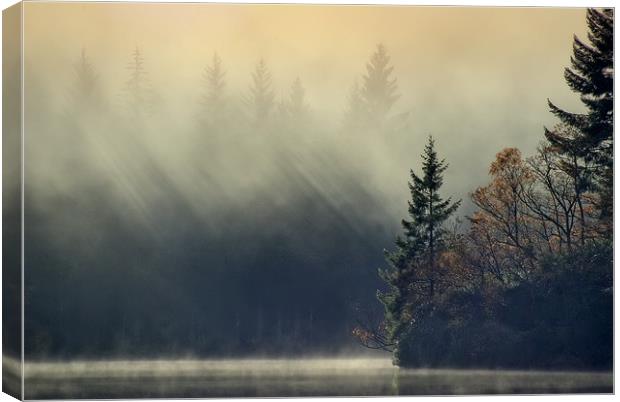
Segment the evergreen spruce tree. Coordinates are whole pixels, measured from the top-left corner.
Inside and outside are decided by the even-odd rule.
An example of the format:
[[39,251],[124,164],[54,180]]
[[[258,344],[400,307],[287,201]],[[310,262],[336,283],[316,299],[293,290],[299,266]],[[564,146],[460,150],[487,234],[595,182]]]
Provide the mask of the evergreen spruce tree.
[[71,104],[71,113],[88,113],[95,112],[101,106],[102,100],[101,90],[99,84],[99,79],[92,64],[86,54],[85,48],[81,50],[80,58],[74,64],[75,80],[70,92]]
[[431,306],[437,292],[439,277],[437,263],[437,256],[444,249],[445,222],[458,208],[461,201],[452,202],[451,198],[444,199],[438,194],[443,182],[443,174],[448,166],[444,160],[439,160],[435,148],[433,140],[430,136],[422,157],[422,178],[411,171],[411,181],[409,185],[411,196],[409,203],[409,218],[402,221],[404,236],[396,239],[396,251],[386,253],[386,258],[389,265],[389,269],[380,271],[381,278],[388,284],[389,290],[384,293],[379,292],[378,297],[384,306],[387,336],[393,342],[397,344],[405,329],[413,323],[420,312]]
[[365,124],[368,114],[364,100],[361,93],[361,89],[358,81],[356,80],[349,90],[348,99],[348,106],[345,112],[344,119],[344,125],[346,129],[355,130],[367,126]]
[[392,75],[394,67],[390,65],[390,58],[384,45],[379,43],[370,60],[366,65],[366,73],[363,77],[363,85],[361,89],[361,96],[365,104],[368,113],[369,123],[373,126],[383,126],[393,105],[400,96],[397,92],[397,80]]
[[253,74],[249,97],[246,99],[246,103],[251,121],[256,125],[260,127],[268,120],[274,105],[274,93],[272,85],[272,78],[264,60],[262,58],[257,65]]
[[129,70],[130,76],[125,85],[125,89],[128,111],[134,115],[141,115],[150,114],[154,105],[154,97],[147,72],[144,66],[144,58],[139,48],[137,46],[132,53],[130,62],[128,64],[127,69]]
[[308,106],[306,103],[305,90],[299,77],[297,77],[293,83],[291,88],[289,100],[288,105],[288,112],[291,118],[295,120],[299,120],[305,118],[307,114],[308,110]]
[[298,123],[303,121],[308,116],[309,108],[306,102],[305,94],[305,90],[299,77],[297,77],[291,87],[289,95],[287,99],[283,99],[279,105],[280,116],[286,121]]
[[204,118],[207,123],[212,125],[222,119],[225,112],[225,103],[224,92],[226,84],[225,81],[225,71],[222,69],[221,60],[217,53],[214,53],[211,65],[207,66],[204,72],[205,92],[203,96],[202,102],[205,108],[205,113]]
[[587,9],[587,22],[589,29],[588,37],[590,44],[584,42],[575,36],[573,46],[572,68],[566,68],[564,76],[567,83],[572,90],[578,93],[587,110],[585,114],[573,113],[561,109],[549,100],[550,111],[561,120],[565,125],[577,129],[570,131],[571,135],[566,135],[566,131],[551,130],[545,129],[545,134],[550,143],[563,155],[568,155],[579,149],[579,156],[588,162],[594,162],[596,168],[592,175],[594,185],[600,195],[601,219],[611,222],[613,207],[613,84],[614,77],[613,60],[613,41],[614,13],[612,9],[597,10]]

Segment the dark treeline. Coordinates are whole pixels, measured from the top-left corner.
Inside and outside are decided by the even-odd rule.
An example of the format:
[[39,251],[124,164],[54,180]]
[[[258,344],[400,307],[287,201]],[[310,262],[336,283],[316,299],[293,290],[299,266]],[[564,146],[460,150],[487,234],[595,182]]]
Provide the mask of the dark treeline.
[[439,158],[431,138],[422,157],[422,175],[411,171],[409,217],[401,222],[405,233],[396,240],[396,250],[387,253],[388,268],[379,272],[390,288],[377,296],[386,309],[383,321],[363,321],[353,332],[365,346],[393,351],[395,363],[402,366],[433,366],[612,369],[613,360],[613,11],[589,9],[587,13],[590,43],[574,38],[572,65],[565,70],[565,80],[586,106],[586,113],[577,114],[564,110],[549,101],[550,110],[561,122],[552,129],[545,129],[545,138],[535,154],[525,159],[517,148],[507,148],[499,152],[489,171],[492,181],[472,192],[471,198],[477,209],[467,218],[469,225],[464,231],[445,224],[461,203],[442,198],[440,194],[447,163]]

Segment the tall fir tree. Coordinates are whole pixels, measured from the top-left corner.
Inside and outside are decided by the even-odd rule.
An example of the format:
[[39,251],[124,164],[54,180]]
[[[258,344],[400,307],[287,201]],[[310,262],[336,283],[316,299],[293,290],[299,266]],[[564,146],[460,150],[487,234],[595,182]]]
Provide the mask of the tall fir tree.
[[386,253],[386,258],[389,265],[389,269],[380,271],[381,278],[387,283],[389,289],[386,293],[379,292],[378,297],[384,306],[387,335],[391,341],[397,341],[405,328],[415,320],[416,312],[431,304],[436,295],[439,276],[437,262],[438,255],[444,248],[445,222],[460,206],[461,200],[452,203],[451,198],[444,199],[438,194],[443,184],[443,174],[448,166],[444,160],[439,160],[435,148],[434,140],[430,136],[422,156],[422,178],[411,171],[411,181],[409,185],[411,199],[408,203],[409,220],[403,218],[402,225],[405,235],[396,239],[396,251]]
[[203,117],[207,124],[213,125],[220,121],[224,117],[226,108],[225,91],[226,84],[225,79],[226,74],[222,67],[222,63],[218,54],[214,53],[211,64],[205,68],[204,74],[205,92],[203,96],[202,103],[205,109]]
[[144,65],[145,63],[142,53],[137,46],[132,53],[130,61],[127,66],[129,73],[129,78],[126,82],[125,87],[126,100],[128,112],[134,115],[147,115],[151,113],[154,105],[154,95],[149,81],[147,72]]
[[246,104],[248,108],[249,117],[254,124],[260,127],[269,119],[272,110],[274,106],[274,93],[271,74],[268,69],[264,59],[261,59],[257,65],[252,75],[252,83],[250,87],[250,91],[249,96],[246,100]]
[[345,128],[352,130],[356,130],[366,126],[365,121],[368,115],[365,102],[362,96],[361,89],[358,81],[356,80],[350,89],[347,97],[348,105],[347,109],[345,110],[344,123]]
[[288,97],[282,100],[279,105],[279,110],[280,116],[283,122],[297,125],[306,122],[309,114],[309,107],[306,101],[305,90],[300,78],[298,76],[291,86]]
[[72,114],[78,111],[81,113],[88,113],[95,112],[101,105],[103,100],[101,90],[99,83],[99,78],[91,62],[86,53],[86,49],[82,49],[79,59],[74,64],[74,83],[70,91],[71,110]]
[[361,89],[361,96],[367,110],[369,123],[373,126],[382,126],[385,122],[392,107],[399,97],[396,77],[392,78],[394,67],[390,65],[390,56],[388,55],[386,47],[382,44],[378,44],[370,60],[366,65],[366,73],[363,77],[363,85]]
[[590,44],[586,43],[575,36],[571,61],[572,68],[565,68],[564,76],[569,88],[580,94],[580,98],[587,110],[584,114],[567,112],[548,100],[550,111],[562,121],[565,125],[577,129],[569,131],[570,135],[566,135],[567,131],[545,129],[545,135],[549,142],[563,155],[569,155],[577,149],[581,158],[588,162],[594,162],[593,184],[600,196],[599,206],[602,219],[611,225],[613,209],[613,83],[614,79],[613,52],[614,9],[588,9],[586,18],[589,30],[588,37]]
[[293,83],[291,87],[288,105],[288,112],[291,118],[297,120],[305,118],[308,112],[308,106],[306,102],[305,89],[302,84],[301,80],[298,76]]

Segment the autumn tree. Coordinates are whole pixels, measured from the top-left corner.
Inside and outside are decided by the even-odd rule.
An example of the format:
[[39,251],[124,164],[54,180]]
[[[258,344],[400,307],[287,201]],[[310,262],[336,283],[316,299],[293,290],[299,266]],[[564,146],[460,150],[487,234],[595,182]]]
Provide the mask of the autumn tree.
[[589,230],[590,223],[588,220],[588,215],[592,215],[592,207],[595,206],[591,182],[592,176],[596,168],[596,163],[589,159],[582,157],[580,145],[578,142],[563,141],[560,145],[558,141],[562,138],[567,139],[580,137],[579,131],[574,127],[561,123],[553,127],[554,141],[549,143],[545,148],[547,153],[554,153],[557,167],[566,175],[569,177],[572,184],[579,214],[580,234],[580,242],[583,247],[586,240],[586,234]]
[[547,144],[541,144],[533,157],[527,159],[527,164],[535,178],[524,191],[522,200],[527,208],[529,214],[540,221],[544,228],[548,227],[557,235],[558,241],[557,248],[549,246],[549,251],[554,252],[565,250],[570,252],[576,244],[583,247],[588,239],[595,238],[593,219],[593,198],[591,193],[587,192],[587,178],[586,173],[589,165],[581,165],[575,155],[568,154],[561,158],[554,150],[554,147]]
[[611,226],[611,220],[613,208],[613,102],[614,61],[613,52],[614,9],[588,9],[586,18],[589,30],[588,36],[589,44],[575,36],[573,46],[572,68],[565,68],[564,77],[569,87],[580,95],[580,99],[586,108],[586,113],[575,113],[564,110],[549,101],[550,111],[567,126],[576,129],[571,131],[545,129],[546,138],[556,147],[558,153],[566,156],[578,150],[579,157],[596,164],[592,178],[600,196],[599,207],[602,219]]
[[596,237],[593,221],[593,200],[585,188],[583,172],[575,157],[571,160],[556,153],[552,144],[542,143],[533,157],[523,159],[519,150],[515,148],[508,148],[498,153],[490,169],[491,183],[475,190],[472,195],[472,200],[479,209],[469,218],[472,224],[469,235],[479,257],[486,262],[481,269],[493,274],[501,282],[509,283],[528,278],[538,265],[539,259],[550,253],[571,252],[577,244],[584,246],[587,240]]
[[497,154],[489,170],[492,181],[488,185],[477,188],[471,195],[472,202],[478,209],[468,218],[471,224],[468,236],[472,246],[473,260],[482,277],[489,275],[501,283],[511,283],[527,277],[529,273],[534,268],[535,250],[535,243],[532,239],[533,222],[526,213],[522,200],[525,190],[533,181],[533,176],[517,148],[506,148]]
[[489,255],[493,257],[492,265],[496,272],[505,271],[506,276],[504,280],[512,280],[526,278],[534,268],[537,255],[536,251],[538,244],[535,240],[536,221],[527,214],[527,208],[523,201],[526,190],[534,180],[533,174],[523,159],[519,150],[515,148],[507,148],[497,154],[496,159],[491,165],[489,172],[493,180],[489,185],[480,187],[473,192],[471,196],[473,202],[479,209],[470,218],[472,225],[472,233],[476,238],[476,242],[491,248]]

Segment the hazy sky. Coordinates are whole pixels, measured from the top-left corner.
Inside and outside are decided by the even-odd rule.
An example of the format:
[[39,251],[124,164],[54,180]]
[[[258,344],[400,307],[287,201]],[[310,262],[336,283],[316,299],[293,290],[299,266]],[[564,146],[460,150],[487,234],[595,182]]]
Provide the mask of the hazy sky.
[[[543,137],[543,126],[556,123],[546,104],[547,97],[563,107],[579,111],[579,99],[566,87],[562,71],[569,63],[573,34],[586,38],[585,9],[551,8],[469,8],[402,6],[353,6],[93,3],[25,3],[25,35],[26,61],[33,76],[48,82],[49,95],[61,101],[73,76],[71,66],[85,47],[111,99],[119,94],[128,74],[126,67],[135,45],[142,50],[153,87],[164,97],[167,109],[188,115],[199,100],[202,71],[216,51],[221,56],[227,75],[227,91],[233,98],[246,94],[252,70],[259,59],[264,58],[272,73],[277,96],[286,94],[295,76],[301,78],[307,91],[308,101],[319,118],[336,126],[345,110],[347,92],[354,81],[364,73],[365,65],[378,42],[385,44],[391,57],[401,96],[393,112],[410,112],[413,137],[420,139],[411,151],[411,167],[415,167],[426,136],[431,133],[437,138],[439,150],[452,163],[446,179],[450,190],[465,198],[474,187],[487,181],[487,169],[495,154],[505,146],[518,146],[528,155]],[[403,169],[397,178],[401,183],[406,179],[407,171]]]

